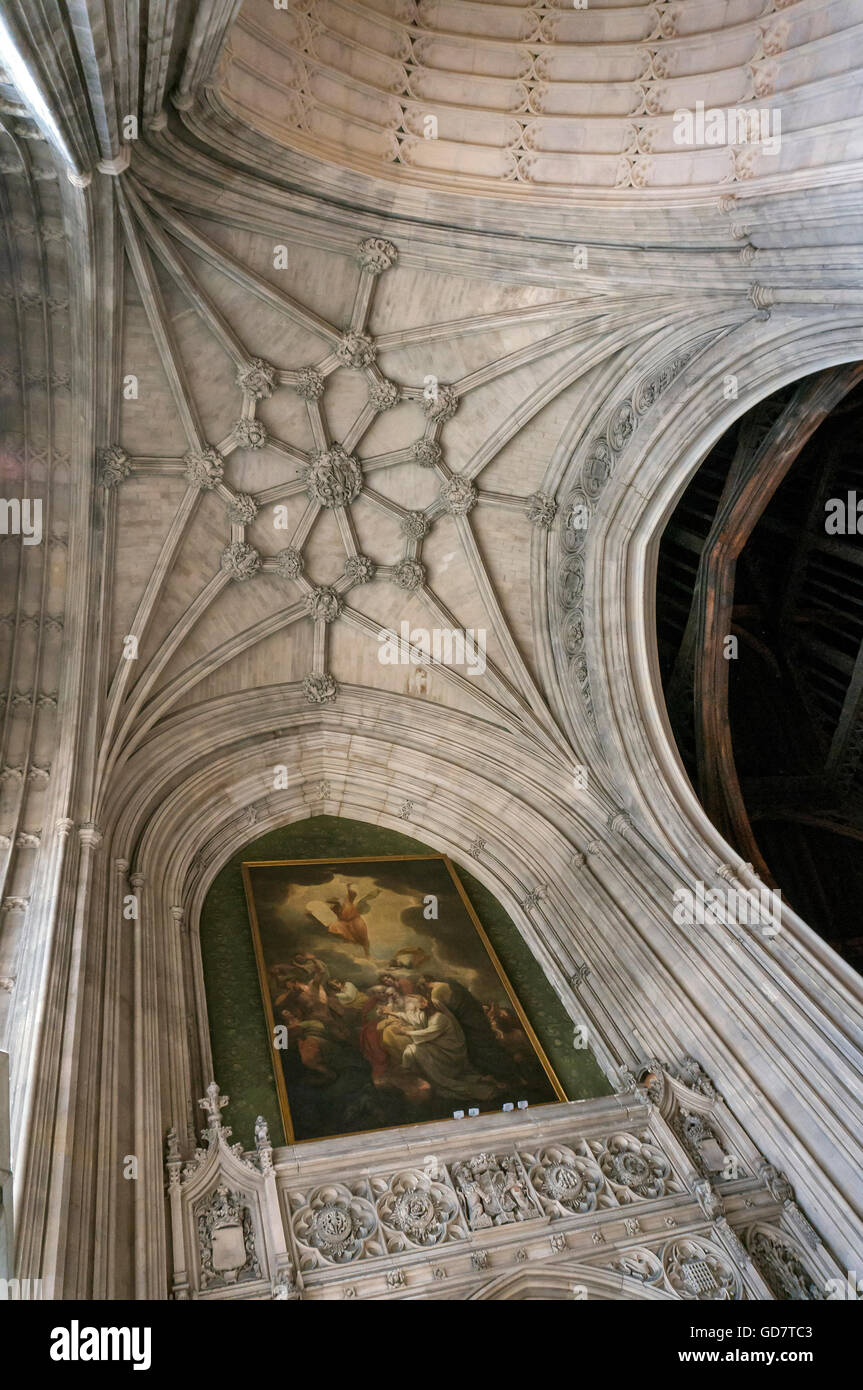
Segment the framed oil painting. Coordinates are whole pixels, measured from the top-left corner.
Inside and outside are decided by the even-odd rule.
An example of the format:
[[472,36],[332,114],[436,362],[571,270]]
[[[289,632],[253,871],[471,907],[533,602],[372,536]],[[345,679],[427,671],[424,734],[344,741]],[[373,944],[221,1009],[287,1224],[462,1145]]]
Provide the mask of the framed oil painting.
[[552,1103],[565,1097],[480,925],[450,861],[444,856],[354,858],[350,859],[244,862],[243,875],[265,1010],[274,1043],[272,1053],[287,1141],[296,1142],[443,1119],[460,1110],[498,1111],[505,1102]]

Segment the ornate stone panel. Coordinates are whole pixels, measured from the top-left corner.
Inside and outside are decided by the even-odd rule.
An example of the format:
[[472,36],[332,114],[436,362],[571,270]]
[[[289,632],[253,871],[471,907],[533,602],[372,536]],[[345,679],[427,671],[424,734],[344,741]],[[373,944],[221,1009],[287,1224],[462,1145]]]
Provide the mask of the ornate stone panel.
[[231,1285],[261,1278],[261,1270],[256,1252],[251,1213],[242,1193],[220,1186],[207,1198],[198,1203],[196,1212],[201,1264],[202,1289]]

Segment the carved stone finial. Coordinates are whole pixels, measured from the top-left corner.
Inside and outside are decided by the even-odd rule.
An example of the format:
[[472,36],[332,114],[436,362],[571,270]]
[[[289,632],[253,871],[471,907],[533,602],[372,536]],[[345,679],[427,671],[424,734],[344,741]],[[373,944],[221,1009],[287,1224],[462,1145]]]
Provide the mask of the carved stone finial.
[[221,1111],[228,1103],[229,1097],[220,1095],[220,1089],[216,1081],[211,1081],[206,1090],[206,1095],[198,1100],[198,1106],[205,1111],[208,1124],[205,1134],[213,1140],[222,1129]]

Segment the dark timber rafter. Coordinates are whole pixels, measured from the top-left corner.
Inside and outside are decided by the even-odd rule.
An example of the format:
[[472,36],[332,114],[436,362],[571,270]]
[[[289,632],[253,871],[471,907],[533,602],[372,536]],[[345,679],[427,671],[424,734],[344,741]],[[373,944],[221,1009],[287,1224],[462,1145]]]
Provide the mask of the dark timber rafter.
[[863,367],[855,364],[826,371],[803,381],[748,459],[736,459],[700,561],[693,602],[697,635],[694,688],[696,752],[701,799],[713,822],[751,861],[762,876],[771,877],[760,852],[745,809],[732,748],[728,711],[729,664],[724,652],[724,638],[731,633],[737,558],[776,490],[804,446],[832,409],[863,377]]

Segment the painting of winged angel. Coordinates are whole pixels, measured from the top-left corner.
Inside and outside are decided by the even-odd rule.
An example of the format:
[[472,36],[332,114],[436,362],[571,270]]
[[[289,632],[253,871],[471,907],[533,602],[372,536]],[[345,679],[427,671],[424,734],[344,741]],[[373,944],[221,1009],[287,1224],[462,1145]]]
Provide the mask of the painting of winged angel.
[[500,966],[451,864],[443,855],[368,859],[246,863],[243,872],[263,999],[272,1038],[274,1070],[288,1142],[442,1119],[459,1109],[492,1110],[507,1102],[549,1103],[565,1097]]

